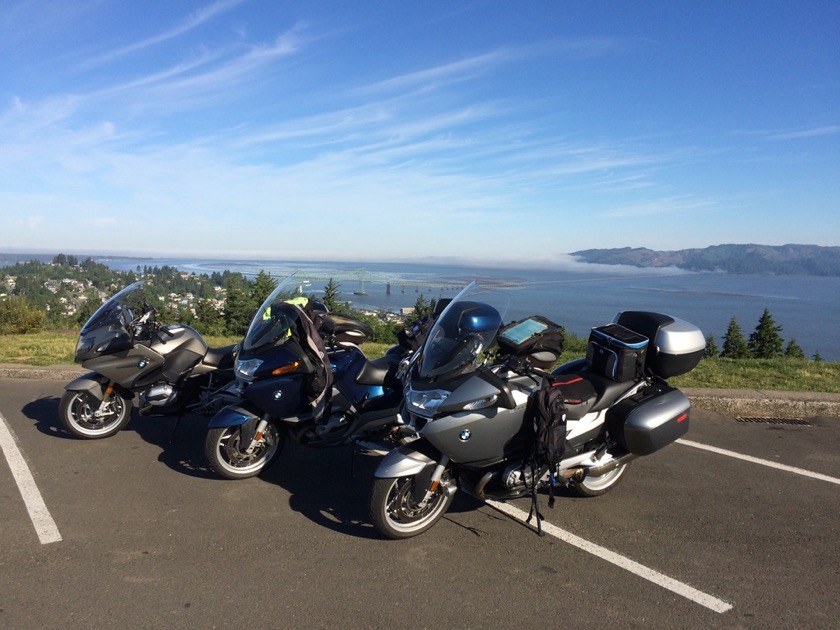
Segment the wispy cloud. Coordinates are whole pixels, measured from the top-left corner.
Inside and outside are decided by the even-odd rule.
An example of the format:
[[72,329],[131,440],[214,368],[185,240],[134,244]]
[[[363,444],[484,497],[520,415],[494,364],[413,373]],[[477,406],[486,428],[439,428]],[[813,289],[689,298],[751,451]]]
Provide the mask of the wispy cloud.
[[485,73],[491,68],[511,59],[515,55],[508,49],[502,49],[470,57],[393,77],[374,83],[356,88],[355,92],[359,95],[397,91],[404,91],[409,88],[415,89],[419,87],[426,89],[433,87],[440,87],[458,81],[462,81]]
[[141,50],[158,45],[186,34],[214,18],[241,5],[245,0],[219,0],[190,13],[180,24],[172,28],[152,36],[117,49],[95,58],[88,59],[83,67],[91,67],[109,62],[119,57]]
[[817,127],[786,132],[770,133],[764,137],[768,140],[791,140],[830,136],[840,134],[840,125],[828,125]]

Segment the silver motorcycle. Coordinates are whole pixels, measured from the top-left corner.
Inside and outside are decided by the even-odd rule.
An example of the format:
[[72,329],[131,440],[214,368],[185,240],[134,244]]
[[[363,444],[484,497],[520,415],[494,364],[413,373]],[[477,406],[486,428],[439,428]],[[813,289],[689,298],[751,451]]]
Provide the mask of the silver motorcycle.
[[[532,495],[538,526],[537,491],[550,490],[561,484],[578,496],[598,496],[610,490],[626,475],[631,460],[657,451],[688,432],[690,406],[686,395],[669,385],[666,379],[692,370],[704,355],[705,339],[699,328],[675,317],[646,311],[619,312],[612,324],[592,329],[586,357],[548,372],[562,350],[562,328],[538,315],[504,326],[499,310],[485,300],[472,299],[482,291],[475,282],[462,291],[441,314],[420,349],[405,368],[403,417],[419,438],[385,455],[377,469],[370,499],[370,517],[378,532],[391,539],[409,538],[427,531],[445,514],[459,488],[480,499],[503,500]],[[555,388],[563,393],[561,417],[556,418],[565,433],[558,462],[547,464],[535,456],[534,401],[539,392]]]

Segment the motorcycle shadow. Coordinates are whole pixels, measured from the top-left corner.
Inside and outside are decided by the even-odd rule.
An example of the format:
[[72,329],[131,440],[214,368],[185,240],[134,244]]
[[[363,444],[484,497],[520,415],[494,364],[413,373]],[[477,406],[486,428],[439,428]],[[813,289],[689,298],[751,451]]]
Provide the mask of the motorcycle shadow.
[[[181,417],[144,417],[134,408],[129,422],[121,433],[135,433],[146,442],[160,449],[159,461],[181,473],[196,477],[218,479],[217,475],[206,465],[203,448],[208,418],[198,415],[189,415]],[[59,411],[60,397],[46,396],[27,403],[22,409],[23,415],[33,421],[36,430],[51,437],[74,441],[85,441],[69,433],[62,425],[59,419]]]
[[160,448],[159,461],[175,471],[192,477],[218,480],[221,478],[208,466],[204,453],[204,446],[209,418],[198,414],[179,417],[141,417],[135,411],[129,426],[145,441]]
[[[323,449],[304,448],[294,443],[287,443],[275,464],[260,475],[261,480],[277,485],[289,493],[288,506],[314,523],[342,534],[367,539],[382,539],[372,525],[368,510],[370,494],[374,478],[374,472],[381,459],[381,455],[361,450],[354,451],[352,445]],[[482,505],[478,501],[459,493],[448,512],[471,511]]]
[[64,429],[59,419],[59,408],[60,398],[55,396],[46,396],[27,403],[21,410],[24,416],[34,421],[35,428],[40,432],[47,435],[63,439],[75,439],[74,436]]

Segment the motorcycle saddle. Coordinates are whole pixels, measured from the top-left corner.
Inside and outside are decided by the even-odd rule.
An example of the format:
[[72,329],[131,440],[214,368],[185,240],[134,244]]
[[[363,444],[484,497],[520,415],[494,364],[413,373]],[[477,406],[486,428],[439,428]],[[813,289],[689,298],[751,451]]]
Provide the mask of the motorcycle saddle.
[[236,344],[218,348],[208,348],[207,352],[203,358],[201,363],[220,369],[227,369],[232,368],[234,364],[233,351]]
[[599,411],[607,408],[611,406],[625,393],[632,387],[636,385],[635,381],[616,382],[611,379],[589,371],[585,369],[580,375],[592,384],[596,393],[597,398],[589,411]]
[[554,376],[550,382],[551,387],[560,389],[567,420],[578,420],[590,412],[597,400],[597,393],[592,384],[582,374],[573,374]]
[[380,385],[384,384],[390,372],[394,371],[399,360],[398,356],[396,362],[393,356],[386,355],[378,359],[365,361],[359,374],[355,379],[357,383],[365,385]]

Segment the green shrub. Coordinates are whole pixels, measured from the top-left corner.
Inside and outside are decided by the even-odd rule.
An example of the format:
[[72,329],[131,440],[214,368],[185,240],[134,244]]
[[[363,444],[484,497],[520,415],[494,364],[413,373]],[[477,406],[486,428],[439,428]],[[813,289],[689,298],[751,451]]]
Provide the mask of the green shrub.
[[26,334],[39,332],[43,330],[46,320],[46,314],[42,311],[32,307],[24,296],[8,296],[0,302],[0,334]]

